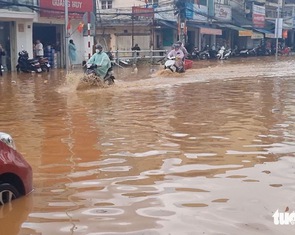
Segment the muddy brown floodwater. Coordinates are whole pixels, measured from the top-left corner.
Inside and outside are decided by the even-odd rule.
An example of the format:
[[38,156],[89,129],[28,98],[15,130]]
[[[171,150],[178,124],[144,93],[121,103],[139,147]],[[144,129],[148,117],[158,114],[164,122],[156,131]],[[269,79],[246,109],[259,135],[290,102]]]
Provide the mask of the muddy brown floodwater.
[[99,235],[103,234],[154,235],[180,235],[217,234],[221,235],[294,234],[295,224],[275,225],[274,212],[291,213],[295,208],[294,184],[295,170],[295,57],[281,57],[276,61],[274,57],[259,58],[231,59],[227,61],[194,61],[193,68],[180,76],[160,71],[153,67],[139,68],[137,74],[121,70],[115,86],[105,89],[76,91],[75,87],[80,71],[65,76],[64,71],[56,70],[42,74],[6,74],[0,78],[0,130],[11,134],[15,140],[17,148],[32,166],[34,174],[34,192],[0,208],[0,235]]

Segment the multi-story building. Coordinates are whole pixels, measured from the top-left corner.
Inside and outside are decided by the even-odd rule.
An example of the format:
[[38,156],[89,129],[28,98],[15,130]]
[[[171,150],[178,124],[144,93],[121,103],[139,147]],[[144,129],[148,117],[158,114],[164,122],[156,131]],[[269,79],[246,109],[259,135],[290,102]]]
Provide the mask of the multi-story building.
[[58,67],[65,67],[66,56],[65,47],[67,40],[73,39],[78,49],[78,64],[91,56],[93,43],[100,42],[108,50],[130,50],[135,43],[139,44],[142,50],[147,49],[169,49],[176,40],[183,40],[191,50],[194,45],[201,48],[207,45],[226,45],[230,47],[237,45],[241,48],[252,47],[258,44],[263,40],[275,41],[275,22],[277,18],[285,18],[282,25],[283,31],[282,37],[287,46],[294,46],[294,40],[295,0],[127,0],[123,1],[115,0],[68,0],[69,22],[66,26],[64,0],[9,0],[0,2],[0,42],[8,53],[3,63],[8,70],[14,70],[17,62],[18,52],[24,49],[28,51],[30,56],[33,57],[33,44],[39,38],[46,49],[54,48],[57,55]]

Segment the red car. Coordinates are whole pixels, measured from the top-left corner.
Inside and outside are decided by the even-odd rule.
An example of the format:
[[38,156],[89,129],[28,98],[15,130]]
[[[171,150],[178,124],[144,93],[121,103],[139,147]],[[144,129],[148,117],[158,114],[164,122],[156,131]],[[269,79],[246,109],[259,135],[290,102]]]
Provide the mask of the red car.
[[17,198],[21,196],[25,195],[29,193],[33,190],[32,183],[32,169],[31,167],[20,153],[16,151],[14,142],[10,135],[2,132],[0,132],[0,206]]

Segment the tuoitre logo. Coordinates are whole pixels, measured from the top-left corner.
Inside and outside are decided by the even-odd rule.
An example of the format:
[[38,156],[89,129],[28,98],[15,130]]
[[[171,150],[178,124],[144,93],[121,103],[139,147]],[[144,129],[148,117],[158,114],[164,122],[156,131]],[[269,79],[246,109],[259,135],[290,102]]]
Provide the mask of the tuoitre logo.
[[292,213],[286,212],[280,212],[279,213],[278,208],[274,214],[273,213],[274,224],[277,225],[295,225],[295,211],[291,212]]

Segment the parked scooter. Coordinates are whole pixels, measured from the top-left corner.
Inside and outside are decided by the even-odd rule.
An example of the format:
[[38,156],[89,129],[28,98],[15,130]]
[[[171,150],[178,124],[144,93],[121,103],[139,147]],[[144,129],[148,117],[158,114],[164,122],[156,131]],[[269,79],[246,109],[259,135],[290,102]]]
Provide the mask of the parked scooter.
[[49,62],[49,59],[46,57],[40,57],[38,60],[40,64],[40,66],[42,70],[42,71],[46,72],[45,71],[49,72],[51,66]]
[[242,49],[241,51],[240,49],[239,55],[242,57],[247,57],[249,54],[249,49]]
[[180,73],[185,72],[184,69],[184,67],[177,67],[176,64],[175,57],[168,57],[164,65],[164,69],[167,69],[173,72],[177,72]]
[[221,60],[224,59],[225,48],[223,45],[219,50],[216,56],[216,58]]
[[240,53],[237,44],[231,52],[231,56],[234,57],[240,56]]
[[209,45],[207,45],[199,54],[199,56],[201,60],[205,60],[210,58],[209,47]]
[[22,71],[23,72],[34,72],[41,73],[42,71],[39,61],[36,59],[29,59],[28,52],[24,50],[22,50],[22,51],[18,53],[19,57],[18,59],[18,63],[16,67],[17,71],[18,72]]
[[231,48],[230,48],[224,51],[224,59],[227,59],[231,56],[232,52]]
[[191,53],[191,59],[195,60],[196,59],[200,59],[200,54],[199,56],[200,53],[198,47],[194,47],[192,52]]

